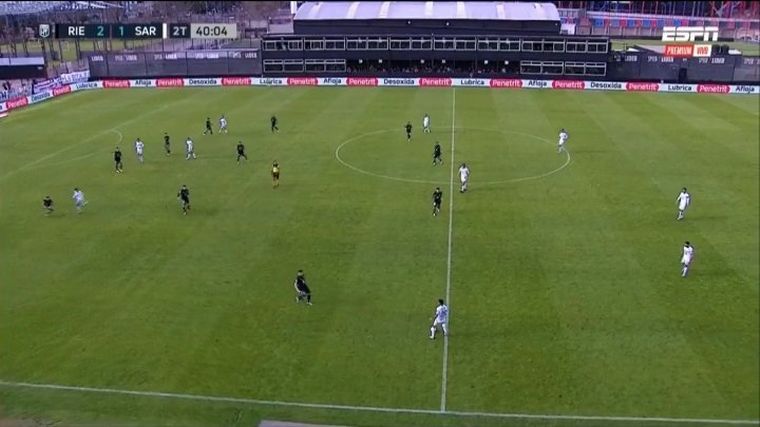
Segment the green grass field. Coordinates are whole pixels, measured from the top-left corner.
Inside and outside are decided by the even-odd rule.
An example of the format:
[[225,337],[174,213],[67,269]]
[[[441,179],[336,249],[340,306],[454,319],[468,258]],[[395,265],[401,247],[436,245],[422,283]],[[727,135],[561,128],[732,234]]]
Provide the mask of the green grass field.
[[[37,419],[57,425],[182,426],[255,426],[261,418],[365,426],[684,426],[711,419],[757,422],[759,393],[759,110],[758,97],[558,91],[502,91],[475,89],[203,88],[172,90],[90,91],[11,113],[0,126],[0,421]],[[452,316],[449,341],[427,339],[432,311],[448,291]],[[311,307],[295,303],[292,282],[298,268],[304,269],[315,297]],[[469,193],[451,192],[451,163],[468,162],[472,175]],[[680,250],[686,239],[696,247],[696,258],[689,278],[680,278]],[[230,134],[201,136],[204,118],[229,117]],[[685,221],[675,222],[677,192],[686,185],[694,199]],[[191,189],[192,213],[183,217],[175,195],[183,183]],[[432,217],[430,195],[437,185],[445,191],[442,216]],[[570,131],[569,156],[555,152],[555,138],[561,126]],[[72,188],[82,187],[90,203],[79,216],[71,203]],[[114,175],[111,152],[118,143],[126,154],[124,174]],[[268,167],[275,158],[282,166],[281,187],[272,190]],[[196,142],[197,161],[184,160],[182,143],[189,134]],[[136,136],[146,141],[146,163],[137,164],[132,147]],[[246,143],[250,161],[237,165],[233,148],[239,139]],[[431,166],[433,142],[443,145],[445,165]],[[56,200],[57,212],[46,218],[40,200],[48,194]],[[418,127],[424,112],[432,116],[433,133],[424,135]],[[288,406],[260,400],[346,406],[354,408]],[[174,154],[163,155],[162,132],[171,134]],[[409,144],[402,133],[407,119],[417,127]],[[269,133],[269,115],[280,117],[280,134]],[[57,385],[114,390],[110,392],[56,389]],[[638,417],[676,418],[681,420],[642,420]]]
[[[638,45],[663,45],[668,43],[660,40],[644,39],[612,39],[612,46],[614,50],[622,50],[628,47],[632,47]],[[741,51],[744,56],[756,56],[760,55],[760,44],[740,41],[730,42],[721,42],[716,43],[721,45],[725,44],[729,45],[731,49],[737,49]]]

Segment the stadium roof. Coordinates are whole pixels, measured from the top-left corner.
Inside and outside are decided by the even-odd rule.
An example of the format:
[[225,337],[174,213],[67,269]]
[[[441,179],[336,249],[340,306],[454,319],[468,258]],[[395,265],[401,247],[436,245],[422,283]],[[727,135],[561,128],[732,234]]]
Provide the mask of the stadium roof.
[[472,2],[458,1],[454,2],[438,1],[356,1],[352,2],[332,1],[305,2],[299,8],[294,17],[295,21],[302,20],[486,20],[509,21],[560,21],[559,13],[555,5],[551,3],[499,2]]

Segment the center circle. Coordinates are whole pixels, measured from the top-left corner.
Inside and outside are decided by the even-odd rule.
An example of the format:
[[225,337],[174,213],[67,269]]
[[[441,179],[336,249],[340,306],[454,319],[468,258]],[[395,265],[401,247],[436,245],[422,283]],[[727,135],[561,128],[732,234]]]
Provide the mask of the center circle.
[[[344,166],[358,173],[383,179],[411,183],[439,185],[448,185],[450,176],[451,133],[433,134],[418,133],[413,136],[411,142],[407,142],[403,129],[387,129],[369,132],[352,137],[339,144],[335,151],[336,160]],[[559,172],[570,164],[571,158],[569,152],[557,153],[553,142],[548,139],[519,131],[473,128],[455,128],[455,168],[463,162],[467,163],[473,174],[472,184],[479,186],[514,183],[544,178]],[[434,166],[432,161],[433,147],[436,142],[441,143],[444,165]]]

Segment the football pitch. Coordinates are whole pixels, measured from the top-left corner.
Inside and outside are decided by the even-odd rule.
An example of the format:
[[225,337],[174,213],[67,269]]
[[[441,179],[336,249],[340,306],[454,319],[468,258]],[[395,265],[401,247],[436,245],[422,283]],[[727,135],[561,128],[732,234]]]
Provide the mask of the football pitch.
[[[0,420],[46,420],[60,425],[255,426],[262,418],[362,426],[592,426],[758,424],[760,395],[759,280],[760,105],[758,96],[468,89],[342,88],[201,88],[88,91],[14,112],[0,122]],[[449,338],[427,338],[437,299],[446,299],[451,311]],[[313,294],[313,305],[296,304],[293,283],[297,269],[304,270]],[[688,278],[680,277],[680,250],[687,239],[696,249]],[[684,221],[676,221],[676,195],[687,186],[693,201]],[[183,183],[191,190],[192,212],[183,216],[176,195]],[[465,161],[472,172],[468,191],[461,195],[456,170]],[[73,187],[83,189],[89,204],[78,215],[71,199]],[[124,174],[114,174],[112,152],[118,144],[124,153]],[[436,186],[444,191],[441,214],[433,217],[431,195]],[[132,144],[138,136],[146,143],[145,164],[138,164]],[[568,153],[556,152],[559,128],[569,131]],[[281,167],[280,186],[273,190],[269,168],[276,159]],[[44,216],[40,203],[47,194],[55,200],[55,213]],[[193,138],[197,160],[184,159],[184,139]],[[442,145],[444,165],[432,166],[434,142]],[[249,160],[236,163],[235,144],[245,143]],[[222,113],[229,121],[229,134],[217,134],[217,120]],[[420,121],[426,112],[432,117],[432,133],[423,134]],[[172,136],[172,155],[163,154],[163,132]],[[206,117],[214,123],[214,135],[201,135]],[[280,133],[270,133],[269,117],[278,116]],[[411,142],[405,141],[404,124],[415,125]]]

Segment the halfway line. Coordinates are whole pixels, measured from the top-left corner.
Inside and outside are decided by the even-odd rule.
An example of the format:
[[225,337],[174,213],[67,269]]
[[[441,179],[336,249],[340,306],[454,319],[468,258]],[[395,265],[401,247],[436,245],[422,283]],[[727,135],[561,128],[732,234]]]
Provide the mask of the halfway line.
[[[452,90],[452,108],[451,141],[450,152],[451,150],[450,161],[449,216],[448,229],[447,260],[446,295],[445,297],[446,304],[450,306],[450,297],[452,269],[452,241],[453,219],[454,170],[455,138],[455,108],[456,104],[455,87]],[[441,392],[440,409],[441,413],[446,411],[447,384],[448,356],[448,348],[449,340],[448,334],[444,336],[444,344],[442,368],[442,377]]]

